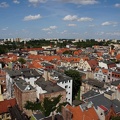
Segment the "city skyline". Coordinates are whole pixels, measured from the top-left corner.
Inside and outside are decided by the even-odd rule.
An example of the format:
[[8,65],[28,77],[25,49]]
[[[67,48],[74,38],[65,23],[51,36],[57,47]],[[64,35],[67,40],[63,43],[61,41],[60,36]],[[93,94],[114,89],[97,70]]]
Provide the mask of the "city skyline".
[[10,1],[6,0],[1,0],[0,5],[1,20],[0,21],[0,38],[13,38],[17,37],[24,38],[79,38],[88,39],[92,38],[111,39],[119,39],[120,37],[120,5],[120,1],[118,0],[64,0],[12,0]]

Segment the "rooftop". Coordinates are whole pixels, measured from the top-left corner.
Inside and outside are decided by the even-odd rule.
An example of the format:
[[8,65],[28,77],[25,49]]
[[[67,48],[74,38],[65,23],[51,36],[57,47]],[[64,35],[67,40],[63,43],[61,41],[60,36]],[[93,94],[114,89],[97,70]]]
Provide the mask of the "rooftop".
[[18,79],[14,79],[15,85],[22,91],[26,91],[35,90],[35,88],[34,88],[28,83],[24,80],[19,78]]
[[48,92],[46,93],[50,93],[57,92],[65,90],[66,89],[64,89],[56,84],[57,83],[54,83],[48,80],[49,81],[44,81],[46,80],[42,77],[38,79],[36,80],[38,81],[35,81],[36,84],[44,90]]

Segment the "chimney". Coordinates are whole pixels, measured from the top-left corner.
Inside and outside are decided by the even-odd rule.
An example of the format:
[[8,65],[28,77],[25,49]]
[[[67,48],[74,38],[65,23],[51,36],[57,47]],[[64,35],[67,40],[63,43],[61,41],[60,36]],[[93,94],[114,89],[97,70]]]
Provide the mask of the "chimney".
[[48,79],[48,73],[47,69],[44,69],[44,76],[43,76],[45,79],[46,82]]
[[52,120],[54,120],[54,116],[55,118],[53,111],[52,113]]

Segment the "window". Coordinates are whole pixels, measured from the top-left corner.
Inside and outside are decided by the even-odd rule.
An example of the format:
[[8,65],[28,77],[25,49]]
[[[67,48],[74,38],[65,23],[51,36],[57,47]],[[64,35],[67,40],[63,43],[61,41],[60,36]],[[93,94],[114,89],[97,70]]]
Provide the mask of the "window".
[[64,87],[67,88],[69,86],[67,85]]

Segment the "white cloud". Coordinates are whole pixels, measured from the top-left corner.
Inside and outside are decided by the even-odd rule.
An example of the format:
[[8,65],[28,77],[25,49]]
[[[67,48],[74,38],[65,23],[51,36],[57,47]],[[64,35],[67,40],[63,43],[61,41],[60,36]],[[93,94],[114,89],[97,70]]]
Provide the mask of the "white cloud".
[[72,21],[77,20],[77,16],[75,15],[71,16],[73,15],[68,15],[64,17],[63,20],[68,21]]
[[81,22],[89,21],[93,21],[93,19],[88,17],[82,17],[77,20]]
[[76,26],[76,24],[68,24],[68,26],[72,27]]
[[66,34],[67,32],[67,30],[63,30],[65,31],[61,32],[61,34]]
[[4,31],[8,29],[8,27],[6,27],[1,30],[5,30]]
[[68,21],[76,21],[74,20],[78,21],[83,22],[89,21],[93,21],[93,18],[85,17],[78,18],[78,16],[76,15],[66,15],[63,19],[63,20]]
[[57,26],[51,26],[47,28],[44,28],[41,30],[46,31],[50,31],[57,28]]
[[48,0],[28,0],[32,5],[36,6],[41,3],[44,3]]
[[116,3],[115,6],[116,7],[120,7],[120,4]]
[[25,16],[23,20],[25,21],[36,20],[42,18],[40,14],[36,15],[31,15]]
[[58,0],[61,1],[75,4],[87,5],[91,4],[89,5],[96,4],[99,2],[97,0]]
[[113,22],[108,21],[104,22],[100,25],[104,26],[108,26],[111,25],[116,26],[117,24],[117,22]]
[[110,32],[105,34],[108,34],[106,35],[116,36],[120,36],[120,32],[111,32],[113,33]]
[[58,27],[56,26],[51,26],[48,28],[52,29],[56,29]]
[[0,7],[3,8],[9,7],[9,4],[5,2],[1,2],[3,3],[0,3]]
[[13,0],[13,3],[18,4],[21,2],[17,0]]

